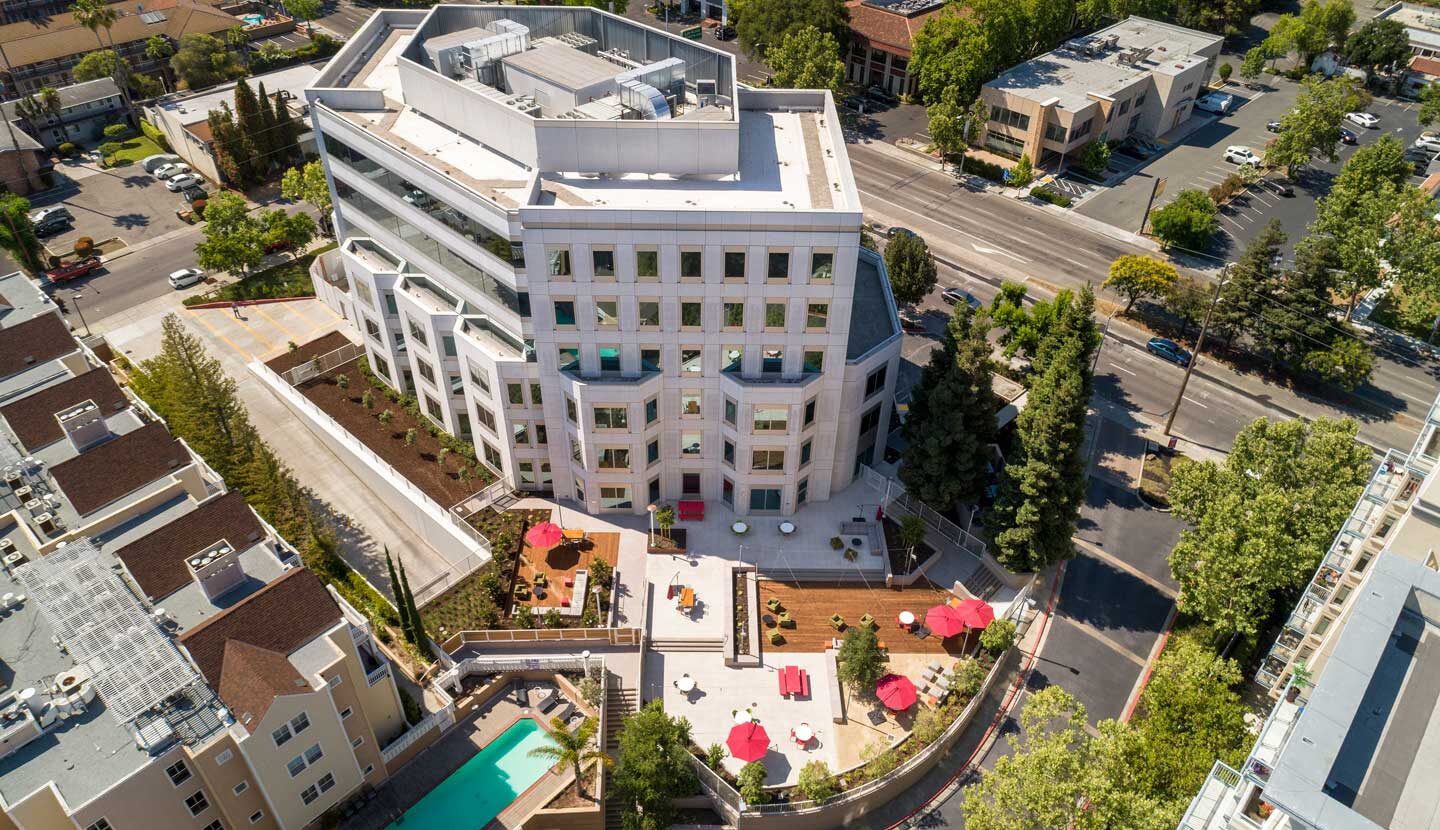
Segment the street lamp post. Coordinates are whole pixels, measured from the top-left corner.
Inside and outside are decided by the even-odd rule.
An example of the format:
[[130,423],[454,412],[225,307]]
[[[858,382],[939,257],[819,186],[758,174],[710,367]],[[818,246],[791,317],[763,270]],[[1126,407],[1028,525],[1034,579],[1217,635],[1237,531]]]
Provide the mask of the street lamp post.
[[78,292],[73,292],[70,298],[85,329],[86,336],[89,337],[91,333],[83,314],[79,300],[84,296]]
[[1171,408],[1162,435],[1171,436],[1173,424],[1180,407],[1191,375],[1195,366],[1200,358],[1214,310],[1219,303],[1222,290],[1227,281],[1233,264],[1228,262],[1223,268],[1211,303],[1208,308],[1198,335],[1192,356],[1187,366],[1174,403]]
[[649,517],[649,546],[654,547],[654,530],[655,514],[658,508],[654,502],[647,505],[647,510]]

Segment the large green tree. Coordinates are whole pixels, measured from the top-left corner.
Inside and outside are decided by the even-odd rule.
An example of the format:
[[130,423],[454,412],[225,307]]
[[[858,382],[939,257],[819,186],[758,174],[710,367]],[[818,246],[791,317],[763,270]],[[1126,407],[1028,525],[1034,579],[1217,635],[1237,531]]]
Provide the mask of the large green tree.
[[182,36],[178,50],[170,59],[172,69],[181,82],[191,89],[198,89],[243,76],[244,70],[235,55],[221,39],[209,34],[193,32]]
[[805,89],[826,89],[838,95],[843,89],[845,82],[845,70],[836,39],[830,32],[823,32],[812,24],[788,32],[778,43],[766,49],[766,61],[773,71],[771,85],[782,88]]
[[837,655],[837,678],[849,687],[856,696],[873,696],[877,682],[884,672],[885,655],[881,652],[873,626],[851,626],[846,631]]
[[0,214],[4,214],[0,226],[0,245],[10,257],[24,269],[32,274],[39,274],[44,268],[41,245],[29,215],[32,206],[29,200],[14,194],[0,194]]
[[70,71],[77,84],[103,78],[113,78],[119,73],[118,64],[124,62],[124,58],[119,58],[113,50],[103,49],[87,53]]
[[1417,110],[1417,121],[1422,126],[1429,126],[1440,120],[1440,84],[1432,83],[1425,86],[1421,91],[1419,98],[1420,105]]
[[1279,290],[1280,269],[1278,264],[1287,238],[1278,220],[1271,219],[1247,244],[1240,256],[1228,272],[1212,317],[1212,329],[1228,346],[1247,332],[1263,338],[1262,324],[1264,312]]
[[1346,113],[1364,109],[1370,101],[1370,95],[1352,78],[1338,77],[1326,80],[1311,76],[1305,80],[1305,88],[1298,96],[1292,109],[1280,119],[1281,132],[1264,150],[1264,160],[1268,166],[1285,168],[1291,177],[1317,155],[1333,162],[1337,159],[1342,123]]
[[1102,286],[1120,293],[1127,301],[1122,313],[1128,313],[1137,300],[1146,297],[1161,297],[1167,295],[1179,275],[1174,266],[1162,260],[1142,255],[1124,255],[1112,262],[1106,279]]
[[250,215],[243,197],[230,191],[219,191],[208,200],[205,210],[204,238],[195,246],[200,266],[208,270],[226,271],[243,276],[260,263],[264,255],[265,231],[260,222]]
[[989,58],[990,48],[979,24],[972,16],[948,8],[926,21],[912,39],[912,57],[907,69],[916,77],[917,91],[922,101],[932,103],[945,100],[948,91],[956,101],[970,100],[979,94],[980,86],[993,77],[993,61]]
[[303,167],[293,167],[284,173],[281,184],[282,194],[285,198],[305,202],[314,207],[321,217],[321,227],[327,226],[331,207],[331,195],[322,163],[317,160],[306,163]]
[[848,32],[848,14],[843,0],[745,0],[736,24],[736,34],[742,48],[753,58],[763,58],[772,46],[783,43],[790,34],[811,27],[822,33],[828,33],[839,43],[844,43]]
[[622,808],[622,826],[627,830],[664,830],[674,823],[677,812],[672,799],[693,795],[698,787],[690,760],[691,731],[689,722],[683,718],[672,718],[665,713],[662,702],[656,699],[645,705],[640,711],[625,718],[621,728],[610,794]]
[[323,16],[323,0],[287,0],[284,7],[293,17],[304,22],[306,26],[307,36],[314,37],[313,21]]
[[1175,199],[1150,214],[1150,226],[1153,233],[1166,245],[1193,251],[1203,252],[1209,247],[1211,239],[1218,228],[1217,206],[1206,192],[1198,189],[1187,189],[1180,192]]
[[934,351],[912,395],[909,414],[903,428],[907,449],[899,475],[908,492],[944,513],[958,502],[977,503],[986,485],[990,446],[995,440],[999,400],[993,390],[988,317],[973,312],[967,303],[956,304],[945,333],[943,347]]
[[1408,60],[1412,54],[1406,27],[1397,20],[1386,18],[1374,18],[1348,37],[1345,50],[1346,57],[1352,65],[1365,67],[1369,73],[1390,69]]
[[891,238],[886,244],[884,257],[892,293],[897,303],[909,306],[920,302],[935,288],[937,277],[936,267],[933,256],[924,240],[916,234],[902,233]]
[[1306,583],[1360,494],[1369,473],[1369,451],[1355,440],[1359,426],[1353,421],[1321,418],[1309,423],[1299,419],[1276,422],[1258,419],[1241,431],[1223,465],[1210,461],[1184,463],[1174,471],[1169,497],[1176,515],[1188,523],[1170,557],[1171,570],[1180,587],[1179,607],[1213,625],[1220,634],[1255,635],[1266,622],[1276,597]]

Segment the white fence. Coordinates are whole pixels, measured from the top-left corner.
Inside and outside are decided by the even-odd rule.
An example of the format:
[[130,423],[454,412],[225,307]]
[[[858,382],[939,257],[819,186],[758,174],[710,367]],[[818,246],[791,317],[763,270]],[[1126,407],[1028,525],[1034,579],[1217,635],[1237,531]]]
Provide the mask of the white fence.
[[388,765],[433,729],[442,733],[455,723],[455,708],[453,702],[445,707],[430,714],[413,726],[394,741],[382,749],[382,761]]
[[983,559],[987,550],[986,544],[916,498],[909,495],[901,483],[887,477],[867,465],[861,467],[862,480],[882,495],[882,503],[886,510],[905,515],[917,515],[933,530],[965,551]]
[[320,355],[281,374],[282,378],[291,386],[297,386],[309,380],[357,358],[364,354],[364,347],[352,343],[348,343],[336,350]]

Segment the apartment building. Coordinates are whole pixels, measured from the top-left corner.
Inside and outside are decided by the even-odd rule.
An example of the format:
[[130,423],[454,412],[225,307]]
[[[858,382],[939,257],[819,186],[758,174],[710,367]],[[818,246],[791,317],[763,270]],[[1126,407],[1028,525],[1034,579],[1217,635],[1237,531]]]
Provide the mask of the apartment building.
[[1429,726],[1440,684],[1440,659],[1433,654],[1440,617],[1440,474],[1440,402],[1435,403],[1411,452],[1390,451],[1379,465],[1258,672],[1257,680],[1277,700],[1248,758],[1239,770],[1218,762],[1181,823],[1182,830],[1406,828],[1431,826],[1440,798],[1429,775],[1440,756]]
[[375,375],[415,397],[428,418],[476,446],[478,458],[515,486],[572,498],[590,511],[635,511],[662,499],[713,499],[741,513],[790,514],[807,502],[826,500],[883,452],[899,358],[899,324],[881,259],[860,246],[861,210],[833,100],[822,90],[748,90],[737,86],[732,56],[592,8],[439,5],[430,11],[381,11],[356,33],[308,90],[311,117],[333,192],[343,268],[316,287],[355,327]]
[[0,641],[5,684],[0,691],[0,827],[177,830],[300,830],[363,787],[386,779],[381,747],[404,731],[403,713],[389,665],[372,640],[366,621],[305,568],[294,551],[147,409],[124,392],[86,346],[75,339],[51,302],[25,274],[0,277]]
[[1220,36],[1134,16],[1087,36],[1070,40],[1055,50],[1014,67],[982,86],[981,95],[991,112],[983,142],[987,149],[1015,159],[1025,154],[1036,165],[1056,163],[1093,141],[1118,141],[1134,135],[1157,139],[1176,129],[1192,115],[1194,102],[1211,80],[1224,38]]
[[133,119],[126,110],[123,97],[117,83],[109,77],[58,88],[59,112],[46,113],[38,118],[30,119],[22,117],[18,100],[4,102],[0,107],[4,117],[26,132],[48,150],[53,150],[67,142],[82,144],[104,141],[104,127],[118,123],[133,126]]

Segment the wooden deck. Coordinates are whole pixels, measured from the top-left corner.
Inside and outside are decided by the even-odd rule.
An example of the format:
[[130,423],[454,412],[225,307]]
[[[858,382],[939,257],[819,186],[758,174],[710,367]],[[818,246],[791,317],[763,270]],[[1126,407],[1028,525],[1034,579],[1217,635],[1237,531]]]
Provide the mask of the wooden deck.
[[[877,636],[893,654],[944,654],[956,657],[963,655],[978,637],[978,632],[942,640],[933,636],[923,639],[899,629],[897,615],[907,609],[923,621],[926,610],[951,596],[947,591],[923,580],[900,592],[880,585],[869,587],[862,585],[822,585],[761,579],[759,583],[762,650],[777,652],[821,652],[829,647],[833,638],[843,637],[830,623],[831,614],[839,613],[849,625],[858,625],[861,616],[868,612],[878,622]],[[794,628],[776,629],[765,623],[765,617],[776,618],[764,605],[772,597],[780,599],[782,610],[788,611],[796,623]],[[780,629],[786,641],[778,647],[769,643],[769,632]]]
[[584,542],[561,544],[547,550],[537,550],[525,544],[518,566],[517,585],[533,586],[536,573],[544,573],[548,583],[544,599],[537,599],[533,590],[523,604],[539,609],[560,607],[561,597],[570,597],[573,589],[567,589],[564,584],[566,578],[573,578],[577,570],[588,570],[591,561],[596,558],[603,560],[614,569],[617,564],[620,535],[616,533],[591,533]]

